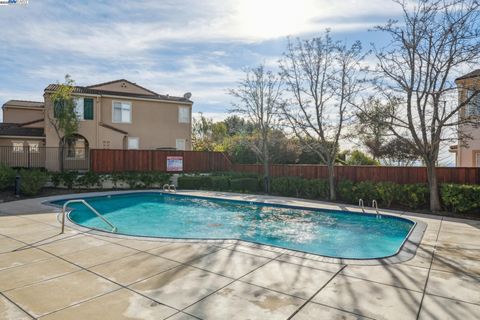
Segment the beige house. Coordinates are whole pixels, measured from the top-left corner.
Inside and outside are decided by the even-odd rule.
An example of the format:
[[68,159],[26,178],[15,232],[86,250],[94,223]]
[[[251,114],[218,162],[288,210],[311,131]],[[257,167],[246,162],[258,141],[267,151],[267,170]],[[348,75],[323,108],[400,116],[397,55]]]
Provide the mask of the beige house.
[[[80,121],[78,132],[74,140],[66,142],[65,159],[73,161],[85,161],[88,157],[88,149],[156,149],[191,150],[191,128],[192,102],[189,94],[179,97],[158,94],[150,90],[124,79],[84,87],[75,86],[73,92],[77,115]],[[49,84],[44,92],[44,102],[36,102],[11,100],[3,105],[3,123],[0,123],[0,146],[10,146],[19,156],[25,149],[32,150],[45,149],[47,154],[43,156],[46,168],[50,170],[59,170],[59,157],[47,155],[60,147],[62,137],[58,135],[52,123],[55,118],[51,94],[58,88],[58,84]]]
[[[470,118],[472,119],[472,123],[461,124],[458,129],[458,144],[456,145],[450,146],[450,152],[455,153],[456,163],[456,167],[480,167],[480,128],[479,123],[480,111],[480,94],[477,94],[471,101],[471,102],[460,110],[459,115],[460,119]],[[459,101],[464,101],[474,93],[480,90],[480,69],[478,69],[456,79],[456,83],[458,88],[459,97]],[[476,121],[478,124],[474,124]]]

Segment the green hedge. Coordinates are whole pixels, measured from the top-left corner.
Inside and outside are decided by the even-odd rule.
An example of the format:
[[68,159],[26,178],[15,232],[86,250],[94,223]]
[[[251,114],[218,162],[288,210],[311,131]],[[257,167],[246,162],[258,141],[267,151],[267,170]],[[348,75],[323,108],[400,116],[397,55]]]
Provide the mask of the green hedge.
[[0,165],[0,191],[3,190],[10,188],[14,186],[16,173],[15,170],[5,165],[1,164]]
[[440,189],[441,198],[445,206],[450,210],[461,213],[480,209],[480,186],[476,185],[465,185],[447,184],[443,184]]
[[222,173],[217,173],[213,175],[183,175],[178,178],[178,189],[201,190],[227,191],[246,192],[254,193],[260,191],[262,186],[260,178],[254,174],[245,174],[224,172]]

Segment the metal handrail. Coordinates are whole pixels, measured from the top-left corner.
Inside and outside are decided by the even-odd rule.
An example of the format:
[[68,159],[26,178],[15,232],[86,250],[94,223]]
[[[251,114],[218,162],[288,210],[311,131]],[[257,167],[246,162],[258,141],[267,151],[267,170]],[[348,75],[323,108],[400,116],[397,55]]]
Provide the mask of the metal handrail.
[[364,204],[363,199],[359,199],[359,203],[358,206],[361,207],[363,213],[365,213]]
[[175,185],[171,184],[172,185],[166,184],[164,184],[163,187],[163,191],[166,192],[175,192],[176,194],[176,189]]
[[373,200],[372,202],[372,206],[376,211],[377,216],[381,216],[380,215],[378,208],[378,204],[376,200]]
[[117,232],[117,227],[115,226],[111,223],[105,218],[95,209],[83,199],[72,199],[74,200],[69,200],[64,203],[62,211],[62,226],[61,233],[64,233],[65,223],[66,209],[69,203],[81,203],[83,204],[98,216],[98,217],[112,228],[111,232]]

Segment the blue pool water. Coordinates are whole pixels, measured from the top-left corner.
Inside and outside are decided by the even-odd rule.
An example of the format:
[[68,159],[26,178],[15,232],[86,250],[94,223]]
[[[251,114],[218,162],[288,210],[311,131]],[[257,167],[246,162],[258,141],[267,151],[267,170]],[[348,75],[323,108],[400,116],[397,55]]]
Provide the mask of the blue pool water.
[[[238,239],[326,256],[356,259],[364,259],[384,257],[396,254],[415,223],[406,219],[389,216],[378,218],[374,215],[341,211],[308,209],[256,204],[244,202],[146,192],[87,198],[86,200],[118,228],[118,233],[130,235],[176,238],[211,239]],[[73,209],[69,216],[72,221],[82,226],[110,231],[109,227],[79,202],[68,205]],[[65,201],[58,201],[54,203],[60,205]]]

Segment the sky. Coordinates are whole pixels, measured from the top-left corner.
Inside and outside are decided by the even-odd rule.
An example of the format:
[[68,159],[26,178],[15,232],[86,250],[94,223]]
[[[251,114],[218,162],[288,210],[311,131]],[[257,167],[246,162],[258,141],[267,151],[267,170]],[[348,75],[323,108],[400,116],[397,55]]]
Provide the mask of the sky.
[[362,40],[366,49],[372,43],[380,43],[382,37],[379,33],[367,31],[376,25],[382,24],[399,13],[398,7],[388,0],[344,0],[340,1],[322,0],[200,0],[122,1],[67,1],[29,0],[27,5],[0,6],[0,105],[11,99],[18,99],[42,101],[43,89],[50,83],[62,82],[65,74],[69,73],[78,85],[89,85],[124,78],[162,94],[179,95],[189,92],[193,93],[194,112],[201,112],[216,119],[224,118],[231,107],[231,97],[226,93],[228,88],[234,88],[243,75],[243,70],[263,64],[274,70],[285,48],[288,37],[312,38],[322,33],[328,27],[335,38],[347,42]]
[[[0,105],[11,99],[43,101],[43,90],[50,83],[62,82],[67,73],[80,85],[84,86],[124,78],[159,93],[180,96],[187,92],[192,92],[194,116],[200,112],[218,121],[229,115],[232,99],[227,93],[228,88],[235,88],[244,75],[244,70],[263,64],[273,71],[278,70],[278,61],[285,50],[288,38],[310,39],[321,34],[329,27],[334,39],[350,43],[360,39],[366,51],[373,45],[381,47],[386,44],[385,35],[371,30],[377,25],[381,25],[402,15],[398,6],[391,0],[201,0],[114,1],[88,0],[79,1],[29,0],[27,5],[0,6]],[[373,57],[368,57],[367,62],[374,64]]]

